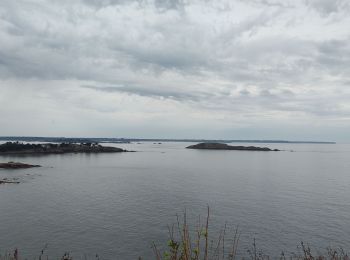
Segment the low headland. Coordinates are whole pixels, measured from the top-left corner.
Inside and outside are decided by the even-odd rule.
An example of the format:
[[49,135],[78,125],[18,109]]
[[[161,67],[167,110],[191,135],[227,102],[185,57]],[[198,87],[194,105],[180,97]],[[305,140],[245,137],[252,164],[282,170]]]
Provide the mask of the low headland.
[[281,150],[275,149],[271,149],[266,147],[246,146],[234,146],[228,145],[224,143],[198,143],[200,144],[192,145],[191,145],[185,148],[190,149],[195,149],[214,150],[229,150],[248,151],[279,151]]
[[6,142],[0,146],[0,155],[5,154],[52,154],[75,153],[108,153],[129,152],[121,148],[113,147],[102,146],[97,143],[62,143],[58,144],[54,143],[34,144],[27,143],[13,142]]

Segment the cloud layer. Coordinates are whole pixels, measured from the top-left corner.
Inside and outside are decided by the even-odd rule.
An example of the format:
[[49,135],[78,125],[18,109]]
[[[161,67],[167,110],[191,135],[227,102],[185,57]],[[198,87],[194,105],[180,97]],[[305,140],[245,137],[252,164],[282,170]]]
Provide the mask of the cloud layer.
[[[150,1],[98,0],[3,0],[0,4],[0,79],[1,101],[0,116],[4,119],[0,135],[55,135],[165,137],[246,138],[325,139],[350,140],[346,132],[350,125],[350,16],[350,3],[346,0],[256,0],[214,1],[156,0]],[[46,128],[39,127],[40,123],[45,123]]]

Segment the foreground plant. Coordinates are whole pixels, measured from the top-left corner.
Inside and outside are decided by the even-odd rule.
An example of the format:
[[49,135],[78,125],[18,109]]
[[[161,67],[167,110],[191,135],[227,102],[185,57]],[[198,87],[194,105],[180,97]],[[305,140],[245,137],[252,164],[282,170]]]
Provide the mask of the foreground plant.
[[[233,240],[228,248],[226,245],[225,241],[226,233],[226,223],[220,233],[216,243],[209,239],[209,223],[210,211],[208,206],[207,211],[207,215],[204,224],[201,221],[200,216],[194,232],[190,232],[190,228],[187,222],[186,211],[184,214],[182,223],[177,215],[177,222],[176,226],[169,227],[169,240],[167,244],[168,249],[162,253],[157,247],[155,243],[153,243],[153,249],[155,254],[156,260],[218,260],[227,259],[231,260],[235,259],[240,235],[237,228],[234,233]],[[211,244],[209,247],[209,240]]]

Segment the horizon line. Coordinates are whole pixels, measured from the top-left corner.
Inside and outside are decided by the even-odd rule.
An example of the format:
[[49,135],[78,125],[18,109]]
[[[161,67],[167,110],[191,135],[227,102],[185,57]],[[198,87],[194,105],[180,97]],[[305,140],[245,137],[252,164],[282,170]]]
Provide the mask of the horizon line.
[[69,140],[74,141],[72,140],[90,141],[94,140],[107,141],[159,141],[167,142],[171,141],[178,142],[182,141],[185,142],[209,142],[213,141],[222,142],[248,142],[255,143],[253,142],[262,143],[304,143],[335,144],[338,142],[332,141],[328,141],[306,140],[296,140],[272,139],[215,139],[209,138],[211,139],[201,138],[145,138],[123,137],[75,137],[53,136],[0,136],[0,140],[5,140],[28,141],[40,141],[38,140],[46,141],[51,140],[51,142],[62,140]]

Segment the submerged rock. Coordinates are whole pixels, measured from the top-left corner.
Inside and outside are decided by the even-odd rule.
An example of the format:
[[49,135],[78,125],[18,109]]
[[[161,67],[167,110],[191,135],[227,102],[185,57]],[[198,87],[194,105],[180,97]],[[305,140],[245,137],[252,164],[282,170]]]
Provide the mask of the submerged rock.
[[185,148],[190,149],[196,149],[215,150],[231,150],[250,151],[281,151],[277,149],[272,149],[265,147],[245,146],[233,146],[222,143],[198,143],[200,144],[192,145]]
[[0,184],[19,184],[20,182],[16,180],[9,180],[5,178],[6,179],[1,179],[0,182]]

